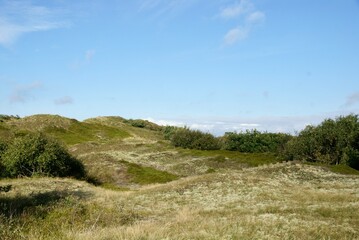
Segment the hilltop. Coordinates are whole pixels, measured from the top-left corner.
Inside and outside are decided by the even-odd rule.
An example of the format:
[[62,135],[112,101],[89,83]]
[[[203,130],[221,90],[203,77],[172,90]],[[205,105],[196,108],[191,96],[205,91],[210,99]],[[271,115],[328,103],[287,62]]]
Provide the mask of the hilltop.
[[162,127],[144,120],[129,120],[119,117],[99,117],[87,119],[82,122],[56,115],[34,115],[29,117],[19,118],[13,118],[0,123],[2,128],[1,136],[18,135],[33,131],[41,131],[65,143],[72,154],[84,163],[90,176],[96,181],[110,187],[115,187],[135,188],[144,184],[161,183],[188,176],[203,174],[209,171],[217,171],[223,169],[239,169],[249,166],[255,166],[262,163],[273,163],[278,161],[273,154],[246,154],[237,152],[220,150],[214,151],[203,151],[175,148],[163,137]]

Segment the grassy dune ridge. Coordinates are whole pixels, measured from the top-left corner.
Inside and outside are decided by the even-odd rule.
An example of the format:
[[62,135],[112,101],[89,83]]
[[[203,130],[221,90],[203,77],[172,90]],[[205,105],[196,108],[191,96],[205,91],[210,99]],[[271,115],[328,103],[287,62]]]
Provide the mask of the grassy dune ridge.
[[0,180],[0,239],[205,239],[359,239],[359,179],[358,172],[345,166],[337,166],[327,167],[296,162],[284,162],[273,154],[248,154],[221,150],[211,151],[188,150],[174,147],[164,139],[159,127],[147,122],[129,121],[119,117],[101,117],[89,119],[82,122],[54,115],[37,115],[19,119],[15,118],[0,122],[0,136],[4,139],[31,131],[42,131],[64,142],[71,154],[83,162],[89,175],[100,185],[98,186],[74,179],[42,177]]

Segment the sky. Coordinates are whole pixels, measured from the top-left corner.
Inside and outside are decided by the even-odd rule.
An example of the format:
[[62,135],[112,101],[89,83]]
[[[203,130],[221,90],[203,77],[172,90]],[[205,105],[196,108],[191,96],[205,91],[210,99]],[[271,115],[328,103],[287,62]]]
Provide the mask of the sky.
[[35,114],[56,114],[80,120],[98,116],[121,116],[125,118],[146,119],[160,124],[186,126],[219,135],[229,131],[243,131],[247,129],[257,129],[261,131],[296,133],[309,124],[317,124],[327,118],[359,113],[359,0],[149,0],[0,0],[0,114],[27,116]]

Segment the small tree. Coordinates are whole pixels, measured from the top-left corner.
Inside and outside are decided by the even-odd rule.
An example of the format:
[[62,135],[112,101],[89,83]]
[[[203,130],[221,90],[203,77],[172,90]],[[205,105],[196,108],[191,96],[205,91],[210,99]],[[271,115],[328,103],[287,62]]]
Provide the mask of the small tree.
[[171,140],[171,139],[174,134],[179,128],[180,127],[170,126],[166,125],[168,126],[163,127],[162,130],[163,135],[166,140]]
[[27,176],[40,175],[64,177],[71,176],[78,178],[83,178],[85,174],[84,166],[78,160],[71,156],[61,144],[55,140],[46,136],[41,133],[33,133],[17,138],[8,147],[2,156],[2,162],[5,168],[6,174],[10,177]]
[[246,153],[272,152],[276,153],[282,151],[286,143],[290,140],[292,136],[282,133],[275,133],[261,132],[257,130],[247,130],[246,132],[242,132],[238,133],[234,132],[227,132],[222,138],[222,144],[223,149],[233,151],[248,152]]
[[192,130],[187,127],[183,127],[185,128],[180,128],[174,129],[174,131],[171,135],[171,142],[175,147],[179,147],[191,149],[206,150],[215,150],[220,149],[220,147],[219,140],[209,133],[204,133],[198,130]]
[[288,159],[302,160],[307,161],[320,162],[328,164],[345,164],[357,169],[359,169],[359,119],[357,115],[349,115],[344,117],[339,117],[334,120],[332,119],[326,119],[319,125],[315,127],[313,126],[308,126],[295,138],[286,145],[286,154]]

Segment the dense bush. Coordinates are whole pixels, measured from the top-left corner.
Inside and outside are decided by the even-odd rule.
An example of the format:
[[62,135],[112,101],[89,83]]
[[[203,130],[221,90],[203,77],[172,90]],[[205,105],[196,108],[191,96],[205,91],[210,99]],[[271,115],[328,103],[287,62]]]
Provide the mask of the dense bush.
[[271,133],[265,132],[263,133],[256,130],[250,130],[252,131],[247,130],[246,132],[236,133],[230,132],[225,134],[222,139],[222,148],[226,150],[252,153],[271,152],[278,152],[283,150],[285,145],[292,137],[291,135],[282,133]]
[[138,119],[126,119],[128,120],[124,120],[124,123],[128,124],[134,127],[143,128],[155,131],[160,131],[162,128],[156,124],[146,120]]
[[173,129],[174,131],[169,135],[171,135],[170,139],[172,144],[176,147],[181,147],[190,149],[207,150],[215,150],[220,149],[220,145],[218,139],[209,133],[204,133],[198,130],[192,130],[186,127],[182,128],[177,128]]
[[6,148],[1,155],[1,161],[4,168],[4,172],[7,177],[30,176],[36,175],[57,176],[61,177],[72,176],[78,178],[83,178],[85,174],[84,166],[78,160],[71,156],[59,142],[40,133],[32,133],[14,139],[12,143]]
[[8,145],[4,140],[3,142],[0,138],[0,158],[1,160],[1,156],[6,150]]
[[162,126],[162,131],[163,135],[166,140],[171,140],[172,137],[178,129],[180,129],[179,127],[171,126],[164,126],[163,128]]
[[317,126],[308,126],[296,137],[287,144],[285,153],[287,158],[290,160],[301,160],[331,164],[345,164],[357,169],[359,169],[359,120],[357,115],[349,115],[345,117],[339,117],[334,120],[330,119],[327,119]]
[[3,142],[0,138],[0,177],[3,177],[5,174],[5,168],[2,163],[2,156],[3,154],[6,150],[8,145],[7,144],[4,140]]
[[20,119],[20,118],[17,114],[16,116],[14,115],[8,115],[0,114],[0,122],[1,122],[12,119]]

